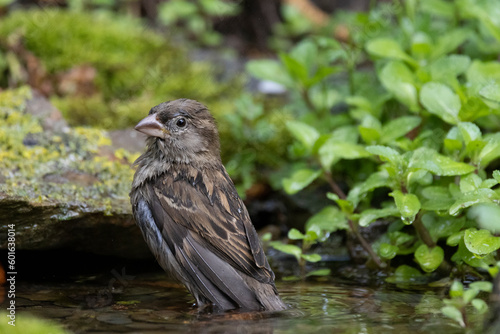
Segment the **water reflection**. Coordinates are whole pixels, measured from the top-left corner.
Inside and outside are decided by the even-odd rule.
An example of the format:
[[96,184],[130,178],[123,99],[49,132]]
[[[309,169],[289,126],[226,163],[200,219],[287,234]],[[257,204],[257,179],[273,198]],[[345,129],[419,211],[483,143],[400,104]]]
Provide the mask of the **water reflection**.
[[231,312],[220,314],[201,313],[192,305],[193,301],[182,286],[166,282],[162,274],[136,276],[126,284],[113,286],[108,292],[106,284],[96,279],[84,279],[76,283],[21,284],[19,289],[17,304],[19,313],[30,313],[39,317],[53,319],[75,333],[167,333],[373,333],[465,333],[455,323],[441,315],[442,297],[438,291],[424,293],[419,291],[390,288],[386,285],[381,288],[360,287],[344,282],[333,281],[318,283],[278,283],[278,288],[285,302],[290,305],[290,309],[282,312]]

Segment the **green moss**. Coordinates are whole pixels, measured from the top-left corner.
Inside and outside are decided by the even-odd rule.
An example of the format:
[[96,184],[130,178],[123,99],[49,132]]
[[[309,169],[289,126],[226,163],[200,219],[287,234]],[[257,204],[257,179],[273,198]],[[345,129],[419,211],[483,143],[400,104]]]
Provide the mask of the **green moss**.
[[[164,36],[144,28],[138,20],[109,14],[74,12],[52,9],[13,12],[1,21],[0,28],[0,51],[19,37],[25,47],[37,57],[45,68],[56,93],[50,99],[61,111],[71,126],[88,125],[105,129],[132,127],[146,115],[151,107],[165,101],[181,98],[195,99],[207,105],[219,123],[224,161],[232,166],[228,169],[237,183],[245,183],[239,190],[248,188],[257,179],[262,178],[257,166],[273,166],[282,163],[289,140],[284,124],[289,115],[273,107],[255,119],[247,119],[248,110],[238,101],[243,89],[242,78],[237,77],[223,82],[217,79],[219,74],[210,63],[191,61],[186,50],[170,42]],[[95,77],[81,89],[76,77],[67,82],[61,79],[71,70],[78,67],[91,71],[95,70]],[[50,153],[33,150],[21,147],[22,154],[42,156]],[[74,164],[80,168],[93,169],[88,164],[91,159]],[[12,134],[8,140],[19,140],[29,131],[25,128],[15,139]],[[0,84],[8,80],[0,78]],[[52,154],[69,153],[65,151]],[[77,136],[69,141],[78,140]],[[8,75],[12,75],[9,68]]]
[[16,315],[15,326],[9,325],[7,321],[10,321],[7,314],[3,311],[0,315],[2,320],[0,323],[0,332],[4,333],[19,334],[64,334],[68,332],[63,329],[58,325],[52,322],[24,314]]
[[238,78],[224,83],[216,81],[217,71],[208,63],[190,61],[186,50],[169,42],[164,36],[144,28],[140,21],[125,17],[99,13],[79,13],[51,9],[47,10],[16,11],[1,21],[0,33],[0,45],[6,46],[14,36],[21,36],[25,47],[39,59],[55,82],[67,71],[78,66],[89,66],[96,70],[96,77],[90,84],[93,88],[86,92],[71,87],[64,89],[58,88],[59,97],[54,96],[52,100],[72,125],[96,125],[102,128],[121,128],[133,125],[145,115],[151,107],[164,101],[184,97],[198,100],[208,105],[217,113],[225,113],[232,105],[230,101],[241,91],[242,85]]
[[[105,131],[86,127],[76,127],[63,134],[43,133],[38,120],[24,112],[26,101],[30,96],[30,89],[22,88],[17,90],[0,92],[0,119],[4,120],[0,125],[0,191],[15,197],[22,197],[31,201],[36,198],[39,202],[73,202],[86,203],[89,208],[110,213],[129,213],[128,194],[134,171],[130,165],[139,155],[122,150],[114,152],[107,147],[111,142]],[[28,137],[34,144],[26,145],[23,141]],[[71,173],[70,178],[66,173]]]

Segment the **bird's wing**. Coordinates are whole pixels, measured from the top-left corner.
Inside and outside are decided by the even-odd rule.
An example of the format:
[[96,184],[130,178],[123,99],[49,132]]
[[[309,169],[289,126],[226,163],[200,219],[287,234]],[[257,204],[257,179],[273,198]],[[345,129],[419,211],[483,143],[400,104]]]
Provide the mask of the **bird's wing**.
[[[187,260],[194,263],[200,262],[199,254],[195,254],[197,250],[203,248],[213,253],[218,258],[228,263],[234,268],[263,283],[273,284],[274,274],[270,268],[246,209],[238,195],[234,186],[223,166],[218,169],[210,169],[203,174],[197,170],[187,166],[176,172],[170,172],[157,179],[155,184],[149,186],[150,198],[152,198],[152,215],[162,221],[156,221],[160,229],[166,239],[174,240],[174,247],[182,246]],[[210,267],[210,261],[206,264]]]

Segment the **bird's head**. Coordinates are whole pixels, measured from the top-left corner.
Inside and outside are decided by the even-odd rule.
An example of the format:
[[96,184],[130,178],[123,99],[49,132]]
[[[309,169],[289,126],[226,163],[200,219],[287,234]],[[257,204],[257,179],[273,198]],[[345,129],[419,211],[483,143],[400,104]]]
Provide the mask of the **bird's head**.
[[159,104],[151,109],[148,116],[142,120],[135,126],[135,130],[143,133],[148,136],[148,150],[158,150],[161,155],[168,160],[174,162],[193,164],[215,164],[220,163],[220,150],[219,137],[215,121],[207,108],[202,104],[196,101],[187,99],[177,99],[179,100],[170,101]]

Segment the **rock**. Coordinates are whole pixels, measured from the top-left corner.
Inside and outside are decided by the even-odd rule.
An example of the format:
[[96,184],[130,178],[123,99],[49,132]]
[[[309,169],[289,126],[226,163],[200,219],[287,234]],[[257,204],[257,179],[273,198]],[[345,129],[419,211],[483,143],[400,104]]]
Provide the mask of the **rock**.
[[142,153],[145,149],[145,143],[146,135],[145,135],[132,129],[126,129],[122,130],[118,130],[110,131],[109,135],[112,141],[111,147],[116,150],[117,149],[122,148],[126,149],[131,152],[137,152]]
[[7,246],[7,224],[14,224],[16,232],[16,249],[25,250],[42,250],[59,249],[81,251],[105,255],[109,255],[130,258],[149,258],[150,254],[139,230],[136,226],[131,215],[125,207],[129,201],[122,201],[121,205],[122,213],[111,215],[107,215],[104,208],[94,207],[86,207],[84,203],[76,201],[65,203],[46,201],[38,202],[10,196],[0,192],[0,220],[5,223],[0,227],[1,240],[6,240],[0,246],[4,250]]
[[[15,250],[52,250],[57,249],[131,258],[150,258],[150,253],[133,219],[128,195],[134,171],[131,165],[138,155],[122,148],[115,150],[107,132],[90,128],[70,128],[57,110],[41,95],[26,88],[0,92],[0,119],[5,120],[0,123],[0,147],[2,147],[0,165],[0,249],[7,249],[7,232],[12,226],[15,231]],[[121,143],[123,147],[132,147],[131,142]],[[143,138],[135,138],[137,142],[144,146]],[[116,148],[122,139],[117,137]]]
[[32,93],[32,97],[26,101],[26,112],[34,116],[39,119],[42,126],[45,131],[58,132],[63,132],[69,130],[67,122],[64,119],[60,111],[55,107],[41,94],[33,89]]

